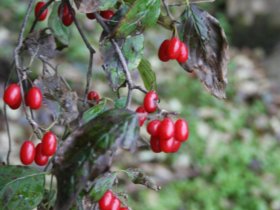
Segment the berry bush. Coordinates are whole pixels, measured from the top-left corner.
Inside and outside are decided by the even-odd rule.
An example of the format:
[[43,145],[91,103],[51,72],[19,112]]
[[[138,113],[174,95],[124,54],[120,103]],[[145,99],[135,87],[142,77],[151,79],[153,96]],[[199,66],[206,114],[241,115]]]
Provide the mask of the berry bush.
[[[146,0],[125,1],[109,0],[40,1],[30,0],[19,34],[19,39],[14,51],[12,72],[17,74],[18,83],[7,81],[3,96],[5,114],[8,109],[22,109],[26,119],[34,131],[29,139],[23,140],[19,155],[20,160],[24,166],[10,166],[8,152],[6,165],[1,168],[1,177],[0,205],[5,209],[32,209],[37,207],[41,209],[80,209],[81,204],[83,209],[120,210],[130,209],[127,204],[128,196],[121,192],[114,192],[113,188],[123,173],[134,183],[143,185],[157,192],[161,188],[139,168],[125,169],[118,171],[110,170],[117,151],[127,150],[135,154],[140,147],[158,153],[164,152],[170,155],[179,151],[181,145],[187,141],[190,133],[187,119],[182,119],[178,112],[164,109],[160,103],[160,96],[157,92],[156,75],[149,60],[144,57],[144,32],[157,25],[170,30],[170,35],[158,48],[158,59],[163,62],[175,60],[182,69],[195,74],[209,93],[220,99],[225,98],[226,79],[228,55],[228,46],[224,32],[215,18],[195,5],[200,2],[196,0],[171,3],[165,0]],[[59,66],[54,66],[52,60],[62,53],[66,53],[71,39],[71,28],[76,28],[80,34],[82,42],[87,48],[89,56],[87,75],[83,94],[78,94],[59,73]],[[97,51],[102,55],[103,69],[112,90],[115,94],[115,98],[108,98],[91,89],[91,83],[95,79],[92,75],[94,68],[93,58]],[[103,31],[100,35],[99,46],[93,46],[88,40],[81,23],[80,16],[84,16],[91,21],[96,21]],[[37,110],[47,110],[52,113],[53,121],[47,128],[41,125],[40,120],[35,117]],[[136,90],[142,94],[143,102],[135,111],[133,107],[133,94]],[[131,75],[133,69],[138,70],[144,85],[136,84]],[[39,61],[43,69],[34,77],[32,69],[35,61]],[[46,186],[45,177],[49,175],[56,178],[56,186],[52,181]],[[35,18],[29,30],[27,26],[31,15]],[[40,27],[39,22],[48,21],[48,28]],[[30,166],[34,161],[37,166],[43,166],[42,171]],[[151,136],[147,141],[141,133],[146,131]],[[9,124],[6,120],[7,132],[11,143]],[[35,139],[40,139],[41,143],[33,144]],[[125,95],[121,89],[127,90]],[[57,131],[58,126],[63,132]],[[59,109],[52,109],[54,105]]]

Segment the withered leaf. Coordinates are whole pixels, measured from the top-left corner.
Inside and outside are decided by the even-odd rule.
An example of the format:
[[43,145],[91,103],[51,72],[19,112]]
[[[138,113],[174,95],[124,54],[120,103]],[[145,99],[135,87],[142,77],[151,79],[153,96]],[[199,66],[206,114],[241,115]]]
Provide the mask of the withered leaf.
[[105,10],[112,8],[116,4],[117,0],[82,0],[74,0],[75,3],[79,11],[83,13],[90,13]]
[[227,82],[228,47],[228,43],[224,31],[220,25],[218,20],[205,11],[201,10],[192,4],[183,14],[181,18],[181,23],[179,27],[179,34],[181,38],[189,48],[189,58],[187,62],[180,65],[187,71],[195,73],[210,93],[216,97],[221,99],[226,98],[225,90]]
[[56,45],[55,38],[49,31],[49,30],[44,29],[46,30],[33,31],[35,32],[30,33],[24,41],[24,49],[27,49],[31,56],[38,57],[42,57],[46,59],[50,59],[55,57],[58,53],[57,47]]

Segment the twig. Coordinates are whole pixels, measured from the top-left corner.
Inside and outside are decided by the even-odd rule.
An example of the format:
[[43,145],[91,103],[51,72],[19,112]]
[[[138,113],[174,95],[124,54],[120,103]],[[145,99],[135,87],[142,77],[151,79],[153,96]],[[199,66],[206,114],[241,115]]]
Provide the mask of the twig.
[[[130,72],[128,67],[127,62],[118,44],[113,38],[110,38],[110,41],[115,49],[119,59],[123,68],[123,72],[124,72],[126,78],[126,82],[128,86],[128,94],[126,104],[126,108],[128,108],[130,106],[132,97],[131,91],[132,91],[134,86]],[[98,22],[102,27],[106,33],[110,34],[110,32],[111,32],[109,28],[98,13],[95,13],[96,20],[98,21]]]

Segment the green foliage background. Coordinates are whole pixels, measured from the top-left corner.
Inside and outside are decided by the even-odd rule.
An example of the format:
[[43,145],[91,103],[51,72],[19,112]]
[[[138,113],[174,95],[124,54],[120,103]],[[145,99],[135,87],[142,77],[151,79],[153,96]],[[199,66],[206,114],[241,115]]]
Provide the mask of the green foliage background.
[[[146,48],[145,53],[155,69],[159,83],[158,88],[163,104],[172,108],[181,107],[182,116],[189,121],[191,133],[188,143],[183,146],[178,154],[166,156],[154,162],[162,165],[172,172],[177,173],[181,166],[177,165],[179,158],[183,157],[190,162],[183,167],[184,173],[195,171],[196,173],[185,178],[173,180],[164,186],[160,192],[154,192],[141,187],[129,196],[129,203],[133,209],[138,210],[142,209],[149,210],[222,210],[226,209],[235,210],[262,210],[271,209],[276,210],[280,208],[280,145],[273,133],[270,124],[265,125],[265,130],[259,130],[258,123],[261,115],[271,120],[264,102],[261,98],[253,100],[250,104],[240,100],[236,97],[239,80],[236,76],[237,66],[234,60],[230,61],[229,70],[228,100],[226,102],[217,100],[204,91],[200,83],[185,72],[174,61],[164,66],[156,58],[156,50],[160,43],[167,35],[167,31],[157,28],[146,34],[145,44]],[[19,27],[18,23],[22,20],[26,6],[25,2],[5,0],[0,0],[0,28],[8,30],[10,34],[10,43],[4,43],[8,50],[0,50],[0,57],[8,59],[12,52]],[[86,71],[87,53],[86,48],[81,44],[76,31],[72,30],[72,36],[69,48],[60,59],[66,58],[65,62],[71,62],[79,74],[84,75]],[[98,47],[98,37],[101,30],[92,26],[87,21],[86,30],[92,43]],[[227,32],[231,31],[230,25],[224,15],[220,13],[218,15]],[[97,78],[106,82],[104,75],[101,70],[97,70]],[[202,116],[203,111],[210,112],[209,116]],[[82,81],[72,81],[75,89],[75,84]],[[175,102],[180,105],[175,106],[170,102]],[[136,99],[137,104],[142,100]]]

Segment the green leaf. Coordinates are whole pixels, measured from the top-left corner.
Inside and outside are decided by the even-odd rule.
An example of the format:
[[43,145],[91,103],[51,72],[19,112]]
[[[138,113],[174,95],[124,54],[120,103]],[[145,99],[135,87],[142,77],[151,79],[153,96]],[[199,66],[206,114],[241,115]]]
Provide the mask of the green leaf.
[[95,180],[93,184],[94,185],[90,193],[91,197],[96,201],[100,200],[100,199],[107,190],[112,189],[113,186],[117,178],[117,173],[115,172],[110,172],[112,173],[107,173],[103,175],[102,175],[96,179]]
[[[100,49],[102,54],[104,58],[104,70],[110,82],[111,87],[116,90],[124,83],[125,77],[123,67],[120,62],[119,57],[114,48],[110,40],[106,39],[101,43]],[[129,70],[131,71],[136,68],[137,68],[143,56],[144,42],[144,37],[141,33],[140,35],[129,37],[125,39],[120,39],[116,40],[121,49],[124,56],[127,62]]]
[[67,137],[62,147],[57,152],[53,171],[56,176],[58,183],[58,196],[57,204],[60,209],[67,209],[73,200],[75,200],[80,191],[86,186],[88,180],[94,176],[97,176],[101,174],[109,167],[110,161],[111,154],[119,147],[126,149],[135,150],[137,145],[136,145],[139,135],[139,131],[138,118],[136,113],[125,109],[110,109],[99,115],[95,118],[79,128],[73,131],[71,135]]
[[52,12],[49,17],[48,22],[48,27],[52,30],[53,34],[59,43],[57,43],[64,46],[68,46],[69,42],[70,34],[70,28],[63,25],[63,24],[59,16],[58,15],[58,9],[61,2],[55,2],[52,9]]
[[149,90],[157,89],[156,79],[156,75],[154,71],[153,72],[152,67],[149,61],[145,59],[142,59],[138,67],[138,70],[143,81],[146,89]]
[[140,184],[146,186],[146,187],[151,189],[157,191],[161,189],[161,187],[159,186],[148,176],[140,169],[136,168],[130,168],[132,169],[127,169],[125,172],[133,183],[136,184]]
[[114,101],[114,106],[116,109],[120,109],[125,108],[127,98],[125,97],[121,97],[117,99]]
[[106,107],[107,100],[105,99],[101,101],[96,105],[90,108],[83,113],[83,115],[82,119],[84,123],[86,123],[98,116],[100,114],[104,112]]
[[[118,25],[117,26],[114,30],[114,34],[118,37],[127,37],[127,36],[132,34],[137,31],[143,31],[144,28],[147,27],[153,26],[156,22],[160,14],[160,7],[161,1],[159,0],[135,0],[134,2],[129,5],[129,8],[125,16],[120,20]],[[126,5],[123,6],[126,7]]]
[[43,198],[44,188],[44,174],[34,169],[28,167],[18,166],[0,166],[0,205],[1,209],[13,210],[16,209],[25,210],[29,210],[34,208],[40,203]]

